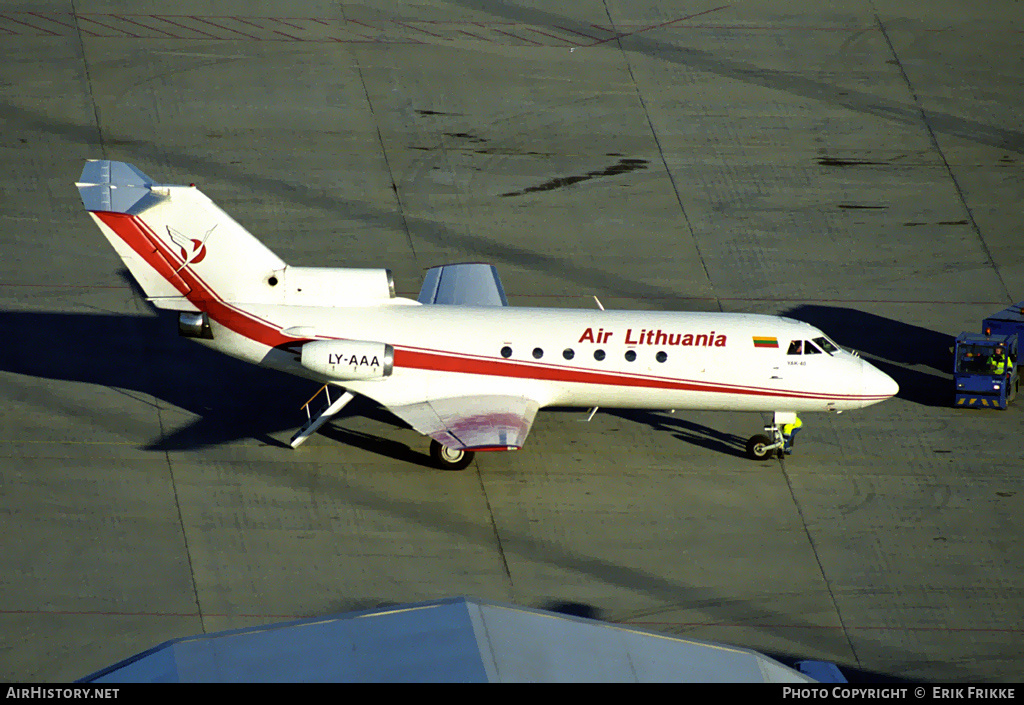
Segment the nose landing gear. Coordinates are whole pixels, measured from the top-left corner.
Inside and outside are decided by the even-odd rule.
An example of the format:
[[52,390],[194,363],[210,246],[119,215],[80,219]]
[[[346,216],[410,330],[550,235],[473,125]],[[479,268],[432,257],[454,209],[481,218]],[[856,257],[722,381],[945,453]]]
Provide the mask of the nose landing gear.
[[797,415],[791,412],[775,412],[772,423],[764,426],[764,434],[758,434],[751,437],[746,444],[746,453],[748,457],[755,460],[764,461],[776,456],[781,458],[784,454],[786,442],[782,430],[783,426],[794,423]]
[[763,461],[771,458],[777,454],[781,456],[783,452],[784,443],[781,431],[777,426],[767,424],[764,428],[765,434],[758,434],[751,437],[748,441],[746,447],[746,453],[751,459]]

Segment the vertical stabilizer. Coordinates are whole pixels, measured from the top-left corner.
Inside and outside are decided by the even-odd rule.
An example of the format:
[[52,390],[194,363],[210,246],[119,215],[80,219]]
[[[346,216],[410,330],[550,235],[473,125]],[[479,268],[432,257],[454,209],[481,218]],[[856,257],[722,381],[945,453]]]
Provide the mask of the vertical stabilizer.
[[281,299],[280,280],[285,263],[195,187],[158,184],[132,165],[121,162],[98,160],[87,162],[77,185],[84,205],[147,295],[158,306],[183,310],[204,309],[204,302],[213,300],[232,303],[275,303]]

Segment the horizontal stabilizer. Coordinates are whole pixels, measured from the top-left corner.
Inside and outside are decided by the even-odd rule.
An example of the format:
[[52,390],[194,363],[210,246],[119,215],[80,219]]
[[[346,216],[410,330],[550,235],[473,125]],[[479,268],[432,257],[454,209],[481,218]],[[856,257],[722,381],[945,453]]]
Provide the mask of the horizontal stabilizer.
[[151,190],[154,181],[131,164],[101,160],[91,160],[86,162],[79,180],[76,184],[86,210],[96,212],[139,213],[163,200],[164,196]]
[[421,304],[434,304],[468,306],[509,306],[496,269],[493,265],[477,263],[467,263],[438,266],[427,271],[418,299]]

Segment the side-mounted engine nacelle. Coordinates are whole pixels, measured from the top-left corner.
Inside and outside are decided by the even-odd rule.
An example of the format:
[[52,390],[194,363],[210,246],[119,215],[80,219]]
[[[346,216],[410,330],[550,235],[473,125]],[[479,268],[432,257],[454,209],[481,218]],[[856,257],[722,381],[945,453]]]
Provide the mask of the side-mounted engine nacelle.
[[336,380],[365,380],[380,379],[390,376],[393,370],[394,350],[391,345],[377,342],[345,340],[307,342],[301,349],[301,364],[308,369]]

